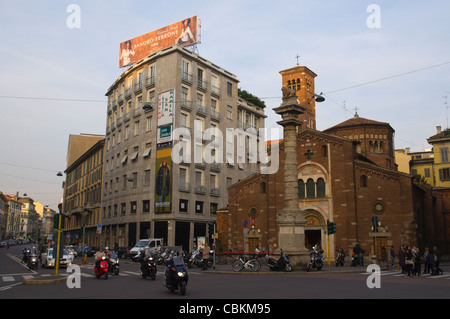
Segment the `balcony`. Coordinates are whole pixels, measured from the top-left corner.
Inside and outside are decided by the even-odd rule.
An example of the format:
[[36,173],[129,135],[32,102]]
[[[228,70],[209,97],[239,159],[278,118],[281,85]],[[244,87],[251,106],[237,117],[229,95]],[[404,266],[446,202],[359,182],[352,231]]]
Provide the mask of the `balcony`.
[[199,185],[194,187],[196,188],[194,189],[195,193],[200,194],[206,194],[206,186]]
[[156,79],[154,75],[152,76],[150,76],[146,78],[146,87],[149,88],[155,85],[155,83]]
[[191,187],[190,183],[187,183],[183,181],[180,181],[178,190],[184,192],[189,192],[191,191]]
[[187,84],[191,85],[193,82],[193,75],[191,73],[183,72],[182,73],[182,81],[186,83]]

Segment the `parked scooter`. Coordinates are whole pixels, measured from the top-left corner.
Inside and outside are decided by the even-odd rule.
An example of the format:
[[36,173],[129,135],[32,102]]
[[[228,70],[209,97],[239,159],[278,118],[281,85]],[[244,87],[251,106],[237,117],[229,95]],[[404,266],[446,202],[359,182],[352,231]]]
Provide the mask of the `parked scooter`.
[[360,260],[362,260],[363,256],[363,252],[361,252],[357,254],[356,253],[352,253],[351,264],[352,267],[357,267],[355,266],[360,265]]
[[188,281],[188,277],[187,268],[182,257],[176,256],[172,260],[166,267],[165,272],[165,281],[164,286],[172,292],[179,289],[182,296],[186,294],[187,285]]
[[156,262],[154,258],[150,255],[146,255],[141,261],[141,266],[139,270],[141,275],[143,279],[147,279],[145,278],[150,276],[151,280],[155,280],[157,271]]
[[340,250],[337,250],[336,267],[343,266],[344,266],[345,253],[344,252],[342,249],[338,249]]
[[279,259],[277,260],[272,257],[273,256],[267,255],[266,256],[267,263],[270,269],[270,270],[274,271],[279,270],[283,270],[288,272],[292,271],[292,266],[291,266],[289,257],[281,251],[281,255]]
[[323,261],[324,257],[323,252],[325,252],[321,249],[319,250],[317,246],[317,244],[312,251],[310,253],[310,260],[307,265],[307,270],[308,272],[313,269],[315,268],[316,269],[319,271],[322,269],[323,265]]
[[94,271],[96,275],[97,279],[103,276],[106,278],[104,279],[108,279],[108,274],[109,270],[108,263],[108,258],[105,256],[101,256],[103,257],[98,258],[94,267]]

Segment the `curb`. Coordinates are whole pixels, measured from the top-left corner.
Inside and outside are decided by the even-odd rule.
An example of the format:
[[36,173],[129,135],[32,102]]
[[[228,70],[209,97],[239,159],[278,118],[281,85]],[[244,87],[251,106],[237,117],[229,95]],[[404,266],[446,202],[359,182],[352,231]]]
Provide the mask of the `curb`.
[[67,280],[67,276],[63,276],[59,275],[58,276],[54,275],[56,276],[45,276],[37,278],[27,279],[26,279],[22,281],[22,284],[27,285],[47,284],[62,282],[63,282]]

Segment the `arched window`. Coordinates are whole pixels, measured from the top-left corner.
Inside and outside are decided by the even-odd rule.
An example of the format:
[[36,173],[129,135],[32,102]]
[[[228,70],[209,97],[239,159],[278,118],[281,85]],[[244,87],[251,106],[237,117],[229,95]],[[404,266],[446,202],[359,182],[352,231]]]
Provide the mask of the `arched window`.
[[297,85],[296,90],[300,90],[301,89],[300,80],[301,79],[297,78]]
[[305,197],[305,185],[303,180],[301,179],[299,179],[298,182],[298,198],[300,198],[304,199]]
[[367,186],[367,177],[366,175],[362,175],[360,178],[360,187],[362,188],[366,188]]
[[317,181],[317,197],[325,197],[325,182],[323,178],[319,178]]
[[315,184],[314,180],[310,178],[311,179],[308,179],[306,187],[307,191],[307,198],[312,198],[316,197],[315,190]]
[[266,185],[263,181],[260,185],[260,192],[262,193],[266,193]]

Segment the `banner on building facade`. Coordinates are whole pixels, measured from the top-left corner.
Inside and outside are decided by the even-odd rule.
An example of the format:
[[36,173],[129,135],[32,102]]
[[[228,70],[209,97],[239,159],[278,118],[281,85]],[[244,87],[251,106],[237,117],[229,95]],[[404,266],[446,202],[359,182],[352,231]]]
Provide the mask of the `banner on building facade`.
[[173,45],[178,44],[182,46],[188,46],[198,43],[199,34],[199,29],[198,16],[196,15],[162,28],[120,43],[119,58],[119,67],[123,67],[138,61],[155,52]]
[[165,148],[167,149],[157,150],[156,157],[156,176],[155,199],[155,213],[171,213],[172,186],[172,169],[171,148]]

